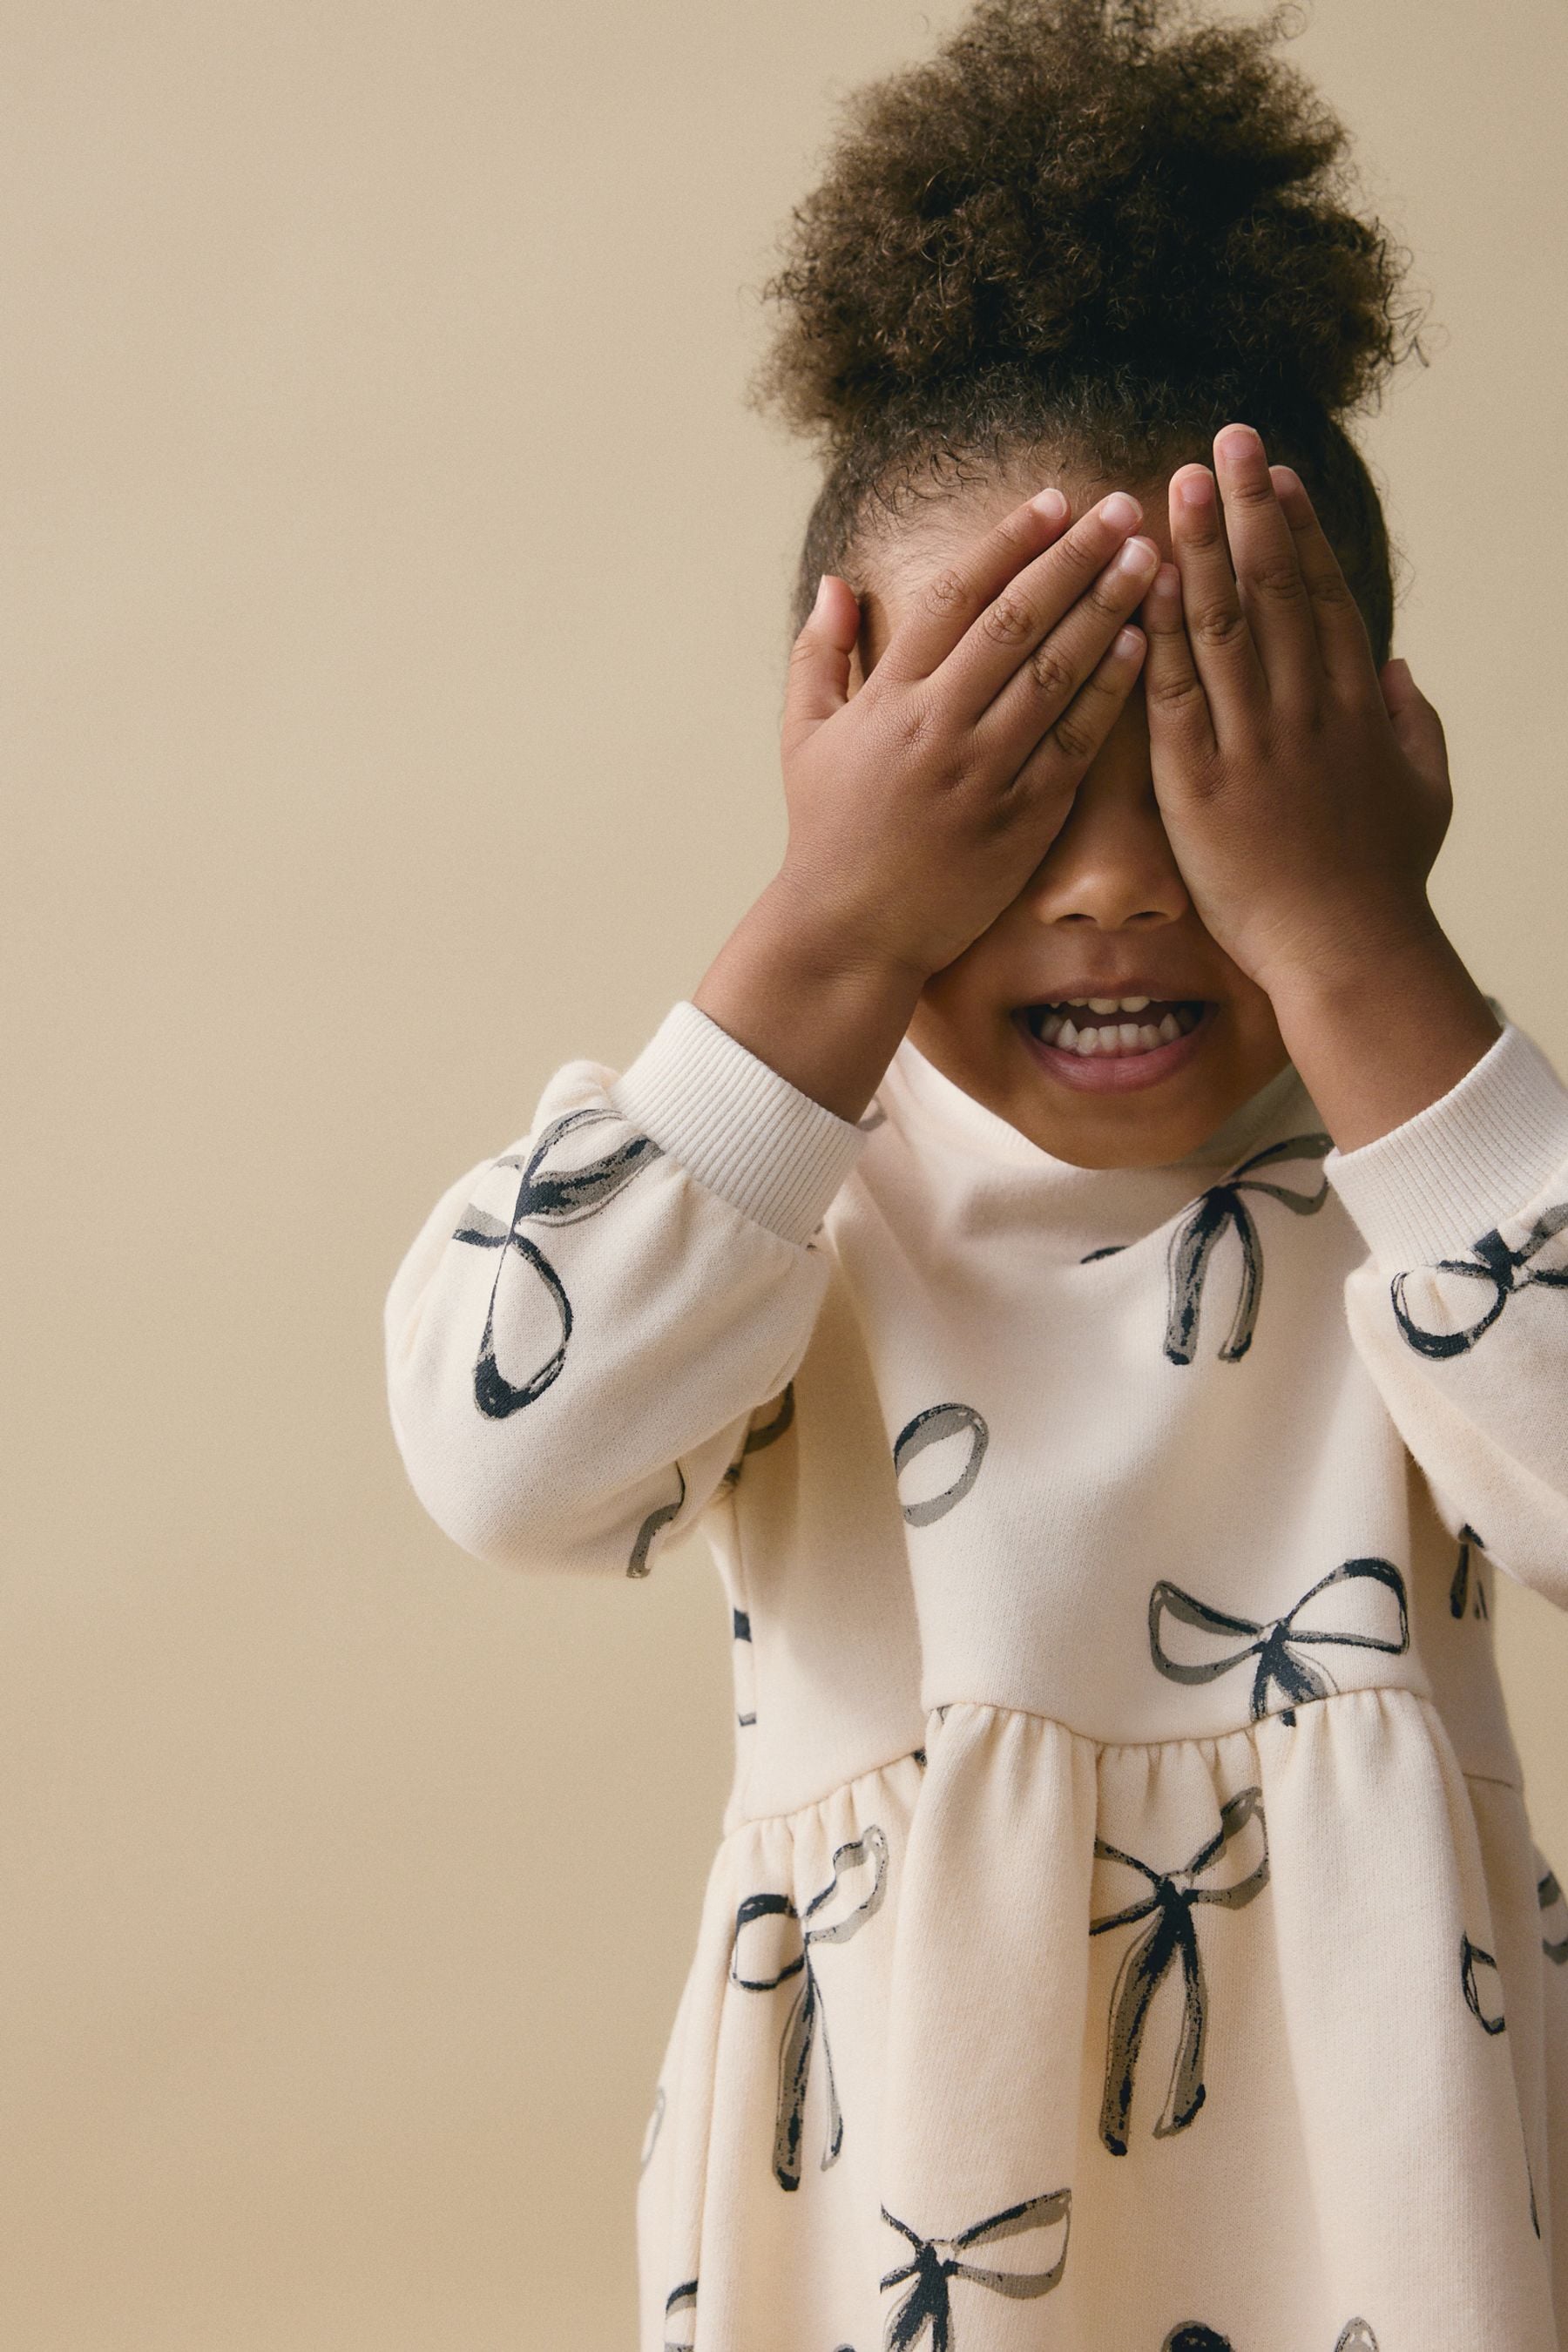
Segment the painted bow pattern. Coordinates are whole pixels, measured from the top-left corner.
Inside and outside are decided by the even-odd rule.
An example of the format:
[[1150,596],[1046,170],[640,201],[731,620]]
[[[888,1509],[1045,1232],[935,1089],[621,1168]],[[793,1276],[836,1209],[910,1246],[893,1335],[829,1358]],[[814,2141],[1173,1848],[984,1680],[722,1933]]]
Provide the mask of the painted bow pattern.
[[910,1462],[932,1444],[967,1432],[969,1446],[963,1469],[945,1489],[934,1496],[901,1505],[903,1519],[911,1526],[923,1527],[946,1515],[966,1496],[975,1482],[990,1438],[986,1423],[974,1408],[963,1402],[948,1402],[927,1407],[909,1421],[893,1442],[894,1481],[900,1480]]
[[[1137,1902],[1089,1923],[1091,1936],[1148,1918],[1148,1927],[1126,1948],[1110,1998],[1106,2076],[1100,2121],[1100,2138],[1112,2154],[1126,2154],[1134,2076],[1150,2006],[1167,1971],[1179,1962],[1183,1975],[1183,2020],[1166,2097],[1153,2135],[1165,2137],[1190,2125],[1205,2098],[1202,2064],[1206,2026],[1205,1990],[1193,1908],[1203,1902],[1238,1909],[1252,1901],[1268,1879],[1269,1862],[1260,1789],[1253,1785],[1236,1793],[1221,1806],[1219,1828],[1182,1869],[1167,1874],[1096,1837],[1094,1856],[1122,1864],[1148,1880],[1151,1893]],[[1232,1841],[1255,1821],[1262,1845],[1261,1858],[1245,1876],[1228,1885],[1200,1885]]]
[[1538,1877],[1537,1889],[1543,1930],[1550,1925],[1554,1932],[1542,1934],[1542,1952],[1558,1966],[1568,1962],[1568,1904],[1553,1872],[1538,1851],[1535,1860],[1542,1864],[1542,1874]]
[[1325,1175],[1313,1193],[1305,1193],[1258,1178],[1250,1171],[1283,1161],[1321,1160],[1332,1145],[1327,1133],[1313,1132],[1281,1139],[1244,1160],[1194,1202],[1173,1231],[1167,1255],[1169,1302],[1163,1352],[1172,1362],[1186,1365],[1194,1359],[1204,1280],[1213,1250],[1228,1225],[1235,1229],[1242,1251],[1242,1285],[1229,1332],[1217,1351],[1222,1360],[1237,1360],[1247,1351],[1256,1326],[1262,1280],[1261,1243],[1253,1215],[1242,1195],[1248,1191],[1269,1195],[1298,1215],[1312,1214],[1322,1206],[1330,1188]]
[[663,2352],[690,2352],[695,2339],[699,2280],[694,2276],[672,2288],[666,2299],[665,2311]]
[[[524,1163],[521,1154],[508,1154],[490,1165],[522,1169],[509,1223],[504,1223],[473,1202],[451,1238],[500,1253],[474,1370],[474,1393],[478,1410],[490,1419],[503,1419],[537,1400],[562,1372],[573,1326],[573,1312],[567,1294],[552,1263],[533,1241],[519,1229],[526,1220],[561,1225],[596,1213],[662,1150],[647,1136],[630,1132],[608,1153],[589,1164],[550,1171],[546,1162],[565,1136],[606,1120],[624,1129],[625,1122],[611,1109],[590,1106],[563,1115],[545,1127]],[[502,1375],[496,1360],[494,1328],[498,1299],[514,1258],[542,1285],[555,1310],[560,1325],[559,1344],[518,1384]]]
[[[1218,2332],[1200,2323],[1187,2323],[1172,2331],[1165,2340],[1162,2352],[1232,2352],[1231,2340]],[[1356,2317],[1348,2322],[1336,2340],[1332,2352],[1378,2352],[1375,2337],[1370,2326],[1363,2318]]]
[[[929,2352],[958,2352],[952,2311],[950,2281],[963,2279],[1015,2300],[1037,2297],[1055,2288],[1063,2273],[1070,2226],[1071,2189],[1065,2188],[1008,2207],[950,2238],[926,2239],[883,2206],[882,2218],[907,2239],[913,2251],[910,2259],[882,2275],[882,2290],[907,2284],[909,2292],[888,2315],[883,2352],[911,2352],[923,2337],[929,2337]],[[1054,2261],[1043,2269],[1009,2270],[965,2260],[959,2250],[991,2244],[1023,2232],[1052,2229],[1059,2222],[1063,2232]]]
[[[1167,1580],[1159,1580],[1151,1591],[1148,1620],[1152,1659],[1161,1674],[1182,1684],[1202,1684],[1224,1675],[1251,1657],[1258,1659],[1250,1702],[1251,1717],[1257,1721],[1268,1712],[1269,1690],[1277,1687],[1283,1698],[1282,1720],[1293,1725],[1297,1703],[1327,1696],[1337,1687],[1325,1666],[1301,1654],[1306,1645],[1342,1644],[1399,1654],[1409,1647],[1408,1618],[1404,1580],[1394,1565],[1379,1558],[1358,1558],[1341,1564],[1303,1594],[1284,1617],[1260,1622],[1213,1608]],[[1388,1598],[1397,1621],[1397,1634],[1300,1625],[1298,1621],[1318,1597],[1336,1586],[1370,1582]],[[1240,1644],[1210,1660],[1188,1663],[1169,1656],[1160,1638],[1166,1614],[1186,1625],[1218,1637],[1244,1637]]]
[[[813,1958],[813,1946],[825,1942],[842,1942],[858,1931],[880,1906],[886,1885],[889,1842],[880,1825],[868,1824],[861,1837],[835,1848],[833,1876],[799,1914],[784,1893],[763,1892],[746,1896],[738,1906],[730,1968],[731,1980],[748,1990],[770,1991],[795,1975],[802,1978],[781,2035],[778,2099],[773,2159],[774,2176],[784,2189],[799,2187],[804,2116],[815,2040],[820,2029],[828,2113],[823,2169],[836,2161],[842,2145],[843,2121],[834,2079],[821,1991]],[[742,1970],[741,1946],[758,1921],[771,1918],[800,1923],[799,1948],[778,1969],[756,1975]],[[858,1904],[830,1921],[818,1916],[838,1891],[841,1874],[865,1867],[873,1873],[870,1889]]]
[[[1500,2003],[1500,1972],[1494,1956],[1473,1942],[1466,1932],[1460,1931],[1460,1982],[1465,2002],[1489,2036],[1502,2033],[1506,2028],[1506,2016]],[[1530,2218],[1537,2239],[1541,2232],[1527,2144],[1523,2150],[1528,2189]]]
[[721,1484],[732,1490],[739,1484],[746,1457],[776,1443],[792,1426],[795,1416],[795,1389],[791,1381],[778,1397],[774,1412],[768,1421],[747,1429],[740,1456],[726,1467]]
[[[1469,1605],[1472,1551],[1484,1553],[1486,1547],[1477,1531],[1467,1523],[1459,1530],[1459,1551],[1449,1591],[1450,1614],[1456,1618],[1463,1619]],[[1473,1614],[1479,1619],[1489,1615],[1484,1584],[1478,1568],[1475,1578]]]
[[[1445,1360],[1468,1351],[1500,1318],[1511,1297],[1529,1286],[1568,1287],[1568,1265],[1538,1268],[1530,1263],[1550,1241],[1568,1226],[1567,1201],[1551,1208],[1531,1224],[1517,1248],[1505,1244],[1498,1228],[1489,1229],[1471,1244],[1469,1257],[1439,1260],[1435,1267],[1408,1269],[1394,1276],[1389,1289],[1396,1322],[1404,1339],[1416,1352],[1429,1359]],[[1490,1299],[1476,1320],[1453,1330],[1432,1330],[1417,1323],[1407,1309],[1406,1284],[1416,1274],[1444,1273],[1481,1282],[1490,1286]]]

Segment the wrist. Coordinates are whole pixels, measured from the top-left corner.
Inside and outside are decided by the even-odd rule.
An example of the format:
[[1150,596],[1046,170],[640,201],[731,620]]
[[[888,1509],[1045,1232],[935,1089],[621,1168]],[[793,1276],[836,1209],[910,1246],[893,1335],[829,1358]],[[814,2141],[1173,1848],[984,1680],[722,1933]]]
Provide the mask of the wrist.
[[1428,907],[1339,944],[1268,991],[1287,1049],[1341,1151],[1350,1151],[1388,1132],[1441,1097],[1468,1073],[1502,1032],[1479,987]]

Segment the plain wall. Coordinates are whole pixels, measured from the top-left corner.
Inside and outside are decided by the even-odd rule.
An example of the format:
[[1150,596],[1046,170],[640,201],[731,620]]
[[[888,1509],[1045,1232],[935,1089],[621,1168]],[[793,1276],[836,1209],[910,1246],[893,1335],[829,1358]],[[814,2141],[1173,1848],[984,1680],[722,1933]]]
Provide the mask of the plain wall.
[[[815,480],[810,457],[742,407],[775,229],[809,185],[847,90],[930,49],[962,11],[892,1],[504,6],[497,0],[13,0],[4,25],[6,853],[5,1384],[0,2340],[22,2352],[630,2352],[637,2158],[718,1831],[732,1752],[728,1620],[700,1540],[663,1558],[647,1585],[516,1578],[463,1556],[421,1515],[385,1413],[380,1313],[393,1271],[441,1190],[525,1130],[547,1075],[579,1054],[624,1067],[774,869],[784,838],[775,747],[790,583]],[[1406,560],[1396,641],[1446,719],[1458,803],[1433,898],[1479,981],[1568,1072],[1563,928],[1564,144],[1568,19],[1559,0],[1322,0],[1288,50],[1350,122],[1371,200],[1412,247],[1441,333],[1361,431]],[[1568,1866],[1568,1626],[1515,1587],[1498,1612],[1508,1688],[1540,1843]]]

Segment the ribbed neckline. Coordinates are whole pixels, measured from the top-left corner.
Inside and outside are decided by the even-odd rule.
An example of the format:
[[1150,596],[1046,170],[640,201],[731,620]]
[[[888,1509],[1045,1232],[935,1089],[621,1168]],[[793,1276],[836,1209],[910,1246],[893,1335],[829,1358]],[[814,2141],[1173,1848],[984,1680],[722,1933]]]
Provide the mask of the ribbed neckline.
[[1092,1170],[1051,1154],[947,1076],[906,1036],[900,1041],[879,1092],[912,1116],[900,1118],[904,1125],[929,1122],[989,1160],[1068,1179],[1152,1172],[1156,1168],[1198,1171],[1232,1166],[1281,1120],[1293,1133],[1322,1124],[1294,1064],[1288,1063],[1192,1151],[1173,1161],[1124,1170]]

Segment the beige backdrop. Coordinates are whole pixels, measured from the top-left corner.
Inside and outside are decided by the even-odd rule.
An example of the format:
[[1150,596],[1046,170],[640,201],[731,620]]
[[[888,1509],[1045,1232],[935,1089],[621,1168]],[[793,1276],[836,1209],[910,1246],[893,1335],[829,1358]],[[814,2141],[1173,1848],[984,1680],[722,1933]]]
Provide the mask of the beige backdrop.
[[[813,484],[809,459],[742,409],[773,240],[855,82],[928,51],[961,10],[894,0],[644,9],[628,0],[12,0],[3,31],[10,831],[3,935],[17,1057],[6,1097],[6,1519],[0,2343],[47,2352],[630,2352],[636,2165],[731,1761],[728,1624],[702,1546],[668,1556],[646,1587],[510,1578],[455,1550],[406,1487],[384,1412],[380,1314],[393,1270],[442,1188],[524,1130],[546,1075],[583,1053],[621,1067],[700,973],[783,847],[775,738],[789,582]],[[1459,803],[1434,895],[1479,978],[1568,1071],[1563,758],[1565,9],[1557,0],[1323,0],[1292,48],[1356,130],[1374,199],[1412,246],[1445,333],[1364,434],[1410,566],[1396,641],[1447,719]],[[1568,1865],[1568,1625],[1511,1589],[1499,1627],[1539,1835]]]

